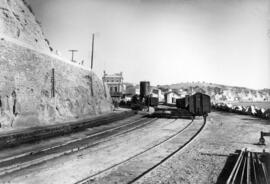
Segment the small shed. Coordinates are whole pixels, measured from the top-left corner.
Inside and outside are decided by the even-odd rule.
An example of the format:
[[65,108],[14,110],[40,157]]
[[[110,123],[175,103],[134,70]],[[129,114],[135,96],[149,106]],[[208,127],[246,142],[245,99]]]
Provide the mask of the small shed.
[[165,103],[168,104],[175,104],[176,103],[176,99],[178,99],[182,96],[181,95],[173,91],[168,91],[170,92],[165,93],[164,98],[165,96]]
[[159,102],[164,102],[164,93],[159,89],[152,89],[151,95],[153,96],[151,97],[155,97],[159,99]]

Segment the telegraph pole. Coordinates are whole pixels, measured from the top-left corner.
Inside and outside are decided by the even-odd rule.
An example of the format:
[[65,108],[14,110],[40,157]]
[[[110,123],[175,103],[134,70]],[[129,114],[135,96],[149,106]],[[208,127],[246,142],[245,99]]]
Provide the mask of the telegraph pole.
[[70,50],[68,51],[72,53],[72,56],[71,61],[74,62],[75,62],[74,59],[74,52],[78,52],[78,50]]
[[91,58],[91,71],[93,68],[93,64],[94,50],[94,41],[95,35],[93,32],[92,37],[92,45]]

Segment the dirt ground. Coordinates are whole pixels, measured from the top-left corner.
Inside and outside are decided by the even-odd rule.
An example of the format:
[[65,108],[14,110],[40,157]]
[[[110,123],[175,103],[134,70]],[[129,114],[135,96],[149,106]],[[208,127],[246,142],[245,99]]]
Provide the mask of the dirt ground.
[[[230,153],[234,153],[235,151],[243,148],[247,148],[254,151],[262,151],[262,149],[270,150],[270,137],[266,137],[266,146],[261,146],[257,145],[260,134],[260,131],[270,131],[270,121],[262,120],[249,116],[218,112],[212,112],[209,116],[206,126],[198,137],[190,144],[161,165],[140,179],[137,183],[174,183],[207,184],[216,183]],[[2,182],[19,183],[73,183],[95,173],[111,166],[124,160],[162,140],[183,128],[191,120],[178,119],[177,121],[165,119],[158,119],[157,121],[141,129],[138,129],[127,134],[112,139],[112,140],[74,154],[65,156],[55,160],[27,169],[22,172],[15,173],[2,179]],[[99,176],[97,180],[93,181],[95,183],[128,183],[125,179],[121,180],[117,179],[118,175],[109,175],[113,172],[123,170],[122,175],[130,176],[141,169],[142,161],[136,162],[136,161],[127,167],[117,167],[107,174]],[[172,151],[170,147],[166,147],[168,153]],[[110,181],[109,176],[113,176]],[[151,160],[148,154],[149,160]]]
[[234,153],[237,150],[244,148],[248,148],[249,150],[261,152],[264,149],[269,152],[270,148],[270,138],[266,137],[266,146],[261,146],[257,145],[260,134],[260,131],[266,131],[270,132],[270,121],[262,120],[249,116],[232,114],[230,113],[212,112],[208,118],[208,123],[206,127],[199,137],[190,145],[185,149],[178,153],[165,163],[163,164],[152,172],[144,176],[138,183],[151,183],[155,184],[160,183],[206,184],[217,183],[224,183],[218,178],[223,168],[230,153]]

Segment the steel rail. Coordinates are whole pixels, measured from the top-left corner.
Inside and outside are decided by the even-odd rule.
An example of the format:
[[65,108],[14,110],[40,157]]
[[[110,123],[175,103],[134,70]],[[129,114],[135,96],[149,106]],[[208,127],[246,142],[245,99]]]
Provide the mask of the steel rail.
[[256,169],[256,173],[259,173],[257,174],[258,178],[258,183],[260,183],[258,184],[263,183],[263,179],[260,174],[261,170],[260,172],[260,168],[259,161],[257,153],[254,153],[255,159],[256,165],[255,163]]
[[250,170],[250,158],[251,160],[250,152],[248,152],[247,159],[247,184],[250,184],[251,183]]
[[164,158],[159,162],[150,168],[145,171],[141,174],[132,180],[127,183],[130,184],[131,184],[137,181],[148,173],[150,172],[162,164],[169,159],[174,155],[180,151],[192,142],[192,140],[194,140],[199,134],[203,129],[205,127],[206,123],[206,119],[205,118],[203,124],[200,128],[189,140],[182,145],[176,150],[174,151],[166,157]]
[[[247,159],[248,158],[244,157],[244,162],[240,165],[244,165],[243,166],[241,170],[242,170],[240,181],[240,184],[242,184],[244,180],[245,172],[245,168],[248,168],[246,167]],[[238,174],[237,172],[236,177]]]
[[[5,158],[1,159],[0,160],[0,166],[1,164],[1,163],[12,160],[24,157],[29,155],[33,155],[39,153],[51,150],[57,148],[62,147],[75,142],[92,137],[102,133],[109,132],[110,130],[114,130],[112,129],[114,128],[103,131],[92,134],[83,138],[79,138],[68,141],[62,144],[60,144],[47,148],[42,149],[37,151],[29,151],[18,155]],[[142,120],[147,118],[142,118],[144,119],[135,120],[128,124],[124,124],[122,127],[130,125],[131,124]],[[106,118],[100,120],[101,122],[109,120],[110,119],[106,117]],[[113,117],[112,121],[116,120],[117,122],[117,118],[115,117]],[[121,128],[121,127],[120,125],[119,127],[115,127],[117,128]],[[121,121],[120,119],[119,121]]]
[[268,177],[268,173],[266,167],[264,163],[261,163],[262,165],[263,170],[265,178],[266,184],[269,184]]
[[243,184],[241,183],[248,184],[270,184],[269,179],[269,172],[267,167],[266,164],[268,163],[262,160],[261,157],[264,153],[261,154],[256,152],[247,151],[247,149],[245,149],[245,151],[242,150],[238,157],[233,169],[228,178],[226,184]]
[[253,173],[254,183],[257,184],[258,182],[256,170],[255,160],[254,153],[251,153],[251,159],[252,163]]
[[[169,137],[162,141],[152,146],[147,149],[136,154],[132,156],[127,159],[124,160],[109,167],[100,171],[85,178],[81,180],[76,182],[75,184],[82,184],[88,182],[92,178],[110,170],[120,165],[124,164],[133,159],[153,149],[170,140],[181,133],[190,126],[193,122],[193,119],[192,121],[185,126],[185,127]],[[171,123],[177,120],[176,119],[170,122]]]
[[194,137],[197,137],[201,131],[202,131],[206,124],[206,120],[204,120],[203,124],[197,132],[186,142],[182,145],[176,150],[174,151],[166,157],[152,167],[148,169],[138,176],[132,180],[127,183],[129,184],[133,183],[137,181],[145,175],[153,170],[162,164],[174,155],[180,151],[184,148],[189,144],[192,143],[190,142],[196,138]]
[[240,164],[243,156],[244,151],[242,149],[241,152],[238,157],[237,161],[230,175],[229,176],[229,177],[226,182],[226,184],[230,184],[232,179],[234,178],[234,176],[239,164]]
[[[119,133],[108,137],[104,140],[98,141],[94,143],[90,144],[86,144],[83,146],[70,149],[61,152],[56,154],[52,154],[52,156],[46,156],[46,155],[40,158],[33,160],[25,162],[18,164],[14,164],[8,167],[0,168],[0,176],[1,176],[30,167],[36,165],[43,163],[43,162],[58,158],[58,157],[80,151],[104,142],[106,142],[117,136],[123,135],[135,129],[137,129],[141,127],[151,123],[155,121],[158,118],[154,118],[144,123]],[[86,140],[92,137],[93,137],[121,128],[125,126],[135,124],[135,122],[138,122],[146,120],[148,118],[144,118],[144,119],[137,120],[131,123],[123,125],[107,130],[100,132],[97,133],[76,141],[70,142],[67,144],[66,144],[62,146],[66,146],[69,144],[78,142]],[[56,149],[62,147],[57,146],[59,147],[53,147]]]

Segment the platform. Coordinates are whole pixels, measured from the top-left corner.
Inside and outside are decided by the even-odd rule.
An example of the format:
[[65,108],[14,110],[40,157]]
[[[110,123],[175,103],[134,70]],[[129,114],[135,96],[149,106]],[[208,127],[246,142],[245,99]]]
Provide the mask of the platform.
[[80,120],[62,123],[51,125],[37,127],[14,130],[6,132],[2,132],[0,135],[0,149],[1,149],[18,145],[25,143],[34,142],[53,137],[60,136],[84,130],[84,129],[102,125],[126,118],[135,114],[135,111],[127,110],[122,111],[115,111],[111,113],[105,114],[91,118],[80,119]]

